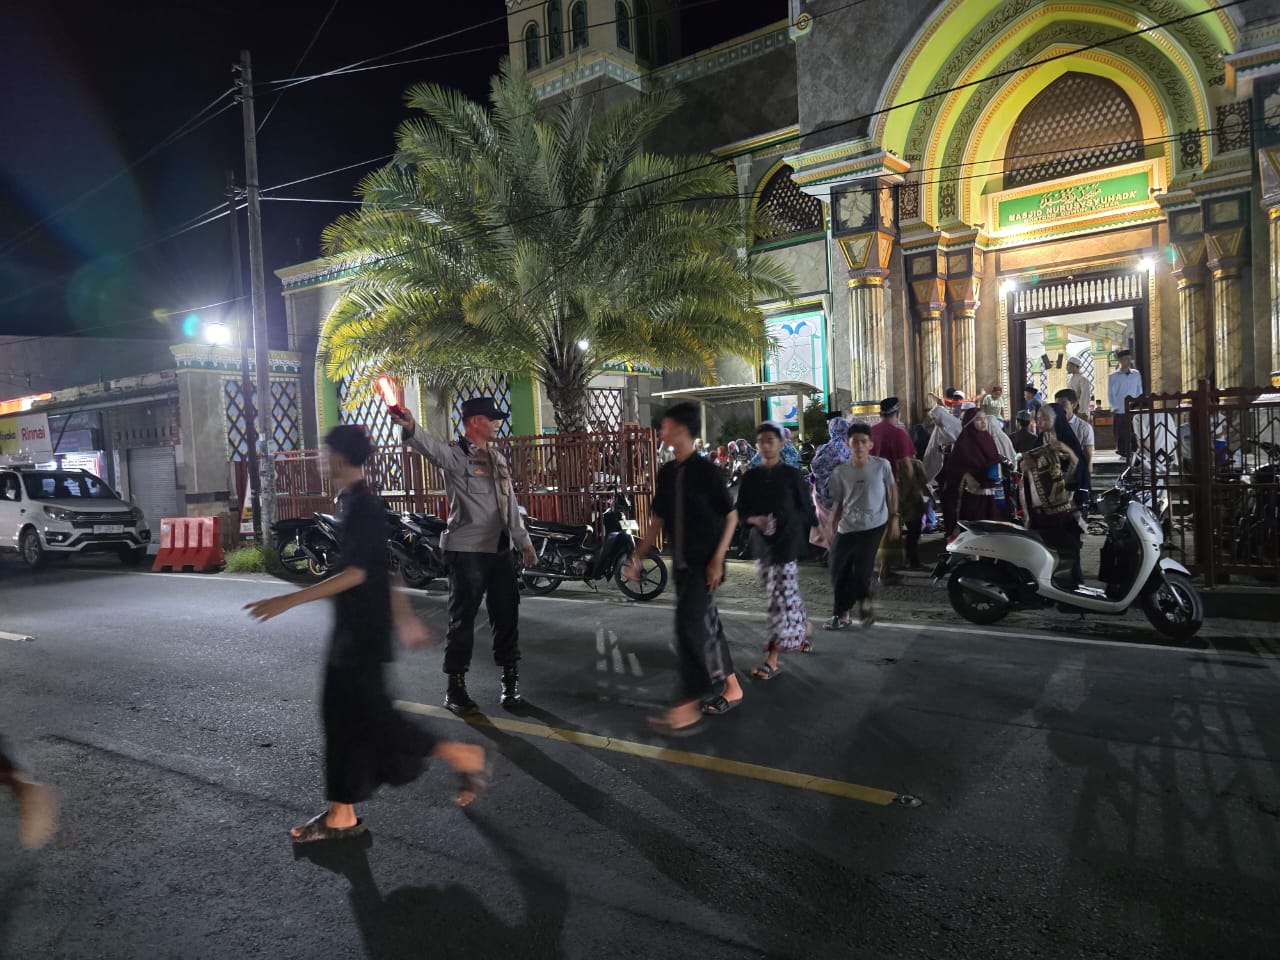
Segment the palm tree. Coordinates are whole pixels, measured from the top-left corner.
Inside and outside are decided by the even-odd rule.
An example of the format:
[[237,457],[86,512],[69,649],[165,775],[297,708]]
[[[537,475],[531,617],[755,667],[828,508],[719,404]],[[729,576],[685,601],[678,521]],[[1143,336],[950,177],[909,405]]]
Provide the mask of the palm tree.
[[407,120],[398,130],[396,158],[360,183],[361,209],[334,222],[323,235],[330,261],[351,276],[331,315],[322,349],[333,373],[351,375],[371,368],[417,377],[434,387],[478,382],[497,374],[530,374],[544,385],[561,432],[587,430],[587,385],[598,368],[613,360],[691,372],[706,382],[716,382],[715,357],[730,353],[758,363],[770,345],[756,299],[789,299],[795,284],[787,271],[765,256],[743,253],[760,224],[746,222],[732,165],[694,157],[667,157],[644,152],[644,141],[681,103],[674,91],[656,89],[599,115],[580,97],[549,110],[540,102],[522,70],[506,60],[492,82],[490,109],[440,85],[419,85],[408,91],[407,104],[424,115]]

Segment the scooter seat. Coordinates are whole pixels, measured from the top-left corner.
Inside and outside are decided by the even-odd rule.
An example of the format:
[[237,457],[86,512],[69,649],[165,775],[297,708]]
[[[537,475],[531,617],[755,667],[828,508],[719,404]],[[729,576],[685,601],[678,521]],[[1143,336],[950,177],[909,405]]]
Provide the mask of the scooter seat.
[[1002,521],[959,521],[959,526],[970,532],[978,534],[995,534],[1026,537],[1042,544],[1043,540],[1038,532],[1013,523]]
[[409,520],[426,530],[433,531],[444,530],[447,526],[447,522],[443,519],[431,514],[410,513]]
[[583,535],[591,532],[591,527],[587,525],[565,524],[556,522],[527,518],[526,527],[531,531],[540,530],[552,533]]

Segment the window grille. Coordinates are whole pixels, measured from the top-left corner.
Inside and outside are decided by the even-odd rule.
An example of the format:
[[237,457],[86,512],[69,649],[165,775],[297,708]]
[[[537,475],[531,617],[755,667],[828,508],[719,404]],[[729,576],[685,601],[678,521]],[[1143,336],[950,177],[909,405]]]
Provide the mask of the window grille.
[[561,0],[548,0],[546,9],[547,25],[548,60],[552,61],[562,56],[564,52],[564,41],[562,7]]
[[575,50],[587,47],[589,43],[589,32],[586,2],[579,1],[570,8],[571,38],[571,49]]
[[[489,396],[494,398],[495,404],[500,411],[511,414],[511,399],[509,385],[505,377],[491,378],[483,384],[467,388],[455,387],[452,406],[452,423],[455,434],[462,434],[462,420],[461,409],[464,401],[476,397]],[[508,437],[512,435],[510,419],[502,421],[499,436]]]
[[616,39],[617,45],[621,50],[632,51],[632,35],[630,11],[625,3],[619,0],[615,5]]
[[541,39],[538,27],[535,23],[531,23],[526,26],[524,33],[525,64],[528,71],[536,69],[541,66]]
[[[274,449],[284,451],[298,450],[301,445],[301,429],[297,382],[292,380],[271,380],[270,390],[272,398],[269,427]],[[246,399],[241,381],[227,378],[224,382],[224,397],[227,426],[228,458],[232,461],[248,460],[249,434]],[[250,397],[256,402],[256,384],[250,384]]]
[[1074,175],[1139,160],[1143,157],[1141,122],[1133,103],[1121,88],[1111,80],[1088,74],[1072,72],[1064,75],[1041,91],[1022,112],[1015,123],[1008,144],[1004,169],[1004,185],[1006,189]]
[[590,431],[598,433],[619,431],[623,421],[624,401],[623,390],[615,388],[589,388],[587,396],[588,424]]
[[793,169],[785,164],[773,174],[762,189],[757,206],[782,230],[782,238],[798,236],[822,231],[824,227],[822,201],[801,191],[792,180]]

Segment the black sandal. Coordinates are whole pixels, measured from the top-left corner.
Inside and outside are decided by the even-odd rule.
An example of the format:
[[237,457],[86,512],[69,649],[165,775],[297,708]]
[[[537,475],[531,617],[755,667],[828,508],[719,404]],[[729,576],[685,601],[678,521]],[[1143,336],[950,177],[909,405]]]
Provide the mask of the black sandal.
[[849,629],[852,625],[852,621],[835,616],[833,616],[823,623],[823,629],[831,631],[839,631]]
[[720,716],[726,714],[740,705],[745,698],[741,697],[735,700],[730,700],[721,695],[719,695],[704,703],[701,708],[703,714],[714,716]]
[[305,823],[296,835],[290,830],[291,841],[295,844],[334,840],[341,840],[355,837],[365,833],[367,828],[363,820],[359,818],[354,826],[343,828],[330,827],[326,822],[329,811],[326,810]]
[[782,670],[781,662],[776,666],[770,666],[767,661],[762,663],[753,670],[751,674],[753,678],[767,681],[777,676]]

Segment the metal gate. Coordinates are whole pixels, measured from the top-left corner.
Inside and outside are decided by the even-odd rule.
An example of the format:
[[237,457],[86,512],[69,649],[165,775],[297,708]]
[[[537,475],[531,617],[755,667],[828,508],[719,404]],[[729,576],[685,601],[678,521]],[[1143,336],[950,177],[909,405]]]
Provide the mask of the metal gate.
[[174,448],[169,445],[135,448],[127,450],[128,484],[130,495],[145,514],[148,525],[157,541],[161,518],[184,515],[179,511]]

